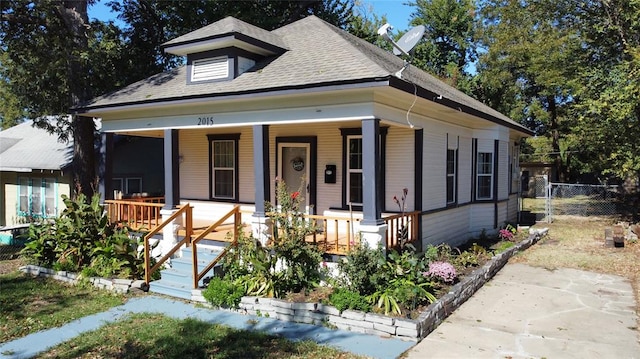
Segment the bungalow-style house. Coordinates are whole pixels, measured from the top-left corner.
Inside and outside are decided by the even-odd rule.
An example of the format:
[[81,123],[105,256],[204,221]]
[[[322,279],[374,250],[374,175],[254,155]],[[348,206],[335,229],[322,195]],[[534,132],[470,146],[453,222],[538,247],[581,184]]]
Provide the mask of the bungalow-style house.
[[[73,155],[73,141],[65,142],[59,141],[57,135],[50,134],[45,130],[33,126],[33,121],[29,120],[0,132],[0,229],[17,227],[40,219],[57,217],[65,208],[61,195],[71,196],[72,190],[71,166]],[[114,163],[112,172],[114,188],[122,190],[123,197],[140,196],[146,192],[150,195],[161,195],[164,187],[162,169],[157,173],[158,164],[162,164],[162,144],[160,139],[119,136],[114,139],[114,157],[119,160]],[[144,151],[145,161],[140,161],[143,157],[136,158]],[[121,184],[120,188],[114,186]]]
[[[489,234],[517,217],[520,176],[518,159],[520,139],[533,133],[511,119],[412,66],[405,67],[403,60],[312,15],[272,31],[266,31],[231,16],[162,44],[165,52],[186,57],[184,66],[150,77],[109,94],[94,99],[77,109],[81,115],[102,119],[103,134],[130,134],[164,138],[164,219],[176,211],[181,204],[191,204],[195,220],[207,218],[214,222],[238,203],[258,236],[268,221],[264,201],[275,202],[275,179],[283,179],[291,191],[302,189],[307,213],[328,223],[351,220],[351,231],[359,233],[367,243],[382,243],[393,225],[388,218],[411,214],[411,237],[421,244],[448,242],[454,246],[486,230]],[[164,232],[165,240],[175,240],[176,228]],[[399,208],[394,198],[401,199],[406,188],[405,208]],[[331,232],[334,225],[328,225],[322,231]],[[334,231],[343,231],[337,223]]]

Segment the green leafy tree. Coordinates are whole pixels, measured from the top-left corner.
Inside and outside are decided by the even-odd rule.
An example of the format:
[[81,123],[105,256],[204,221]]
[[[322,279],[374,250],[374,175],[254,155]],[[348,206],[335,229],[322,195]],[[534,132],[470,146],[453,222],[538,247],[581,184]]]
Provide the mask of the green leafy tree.
[[[5,0],[0,3],[2,25],[0,29],[1,43],[0,50],[1,58],[0,76],[3,80],[3,90],[13,102],[3,105],[3,117],[11,118],[23,113],[37,125],[57,134],[63,142],[73,137],[74,144],[73,159],[73,179],[77,190],[86,194],[87,198],[91,198],[95,185],[95,159],[94,142],[95,126],[92,119],[74,115],[72,109],[91,98],[95,84],[92,80],[93,64],[102,60],[91,56],[90,41],[93,35],[87,13],[87,8],[93,1],[70,0],[62,1],[46,1]],[[46,116],[57,116],[58,120],[53,122],[47,121]]]
[[611,1],[589,1],[578,3],[575,13],[576,24],[579,25],[585,47],[578,58],[582,65],[576,76],[581,85],[576,92],[576,105],[574,111],[575,122],[571,129],[581,141],[581,148],[576,165],[584,172],[588,171],[621,178],[625,178],[629,176],[640,177],[640,143],[638,139],[640,135],[640,1],[609,0]]
[[479,74],[477,86],[481,89],[480,93],[489,96],[488,102],[535,131],[539,135],[547,136],[551,139],[553,159],[559,175],[554,181],[567,179],[567,163],[562,161],[561,145],[568,130],[570,120],[569,111],[574,100],[573,95],[575,84],[572,80],[578,66],[574,58],[582,45],[571,19],[565,15],[571,13],[571,2],[558,2],[551,0],[532,0],[522,1],[500,0],[490,0],[482,3],[480,10],[483,24],[481,32],[482,44],[487,51],[480,56],[478,68]]
[[418,0],[409,3],[416,7],[411,16],[411,26],[423,25],[426,27],[425,40],[418,44],[415,49],[413,64],[443,79],[455,87],[462,88],[468,88],[466,84],[469,80],[468,66],[476,59],[475,42],[475,29],[474,22],[475,8],[472,0]]

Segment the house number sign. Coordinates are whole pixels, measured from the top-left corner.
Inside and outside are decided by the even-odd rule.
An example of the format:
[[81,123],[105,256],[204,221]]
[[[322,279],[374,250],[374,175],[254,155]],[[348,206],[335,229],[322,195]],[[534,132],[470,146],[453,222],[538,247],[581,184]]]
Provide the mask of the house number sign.
[[197,118],[197,125],[200,126],[209,126],[214,125],[214,117],[212,116],[203,116]]
[[293,169],[297,171],[302,171],[304,168],[304,160],[300,157],[296,157],[291,161]]

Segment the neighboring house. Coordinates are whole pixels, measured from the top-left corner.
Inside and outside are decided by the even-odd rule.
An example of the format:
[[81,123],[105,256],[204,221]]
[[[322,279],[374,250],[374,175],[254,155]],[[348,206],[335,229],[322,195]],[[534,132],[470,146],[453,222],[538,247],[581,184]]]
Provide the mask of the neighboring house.
[[70,194],[71,180],[70,167],[73,155],[73,143],[65,143],[58,141],[57,137],[40,128],[33,127],[32,121],[26,121],[20,124],[0,132],[0,227],[17,225],[30,222],[37,219],[55,217],[65,208],[60,196]]
[[[27,121],[0,132],[0,227],[8,227],[31,222],[38,219],[55,217],[61,213],[65,207],[61,197],[72,193],[72,180],[70,168],[73,156],[73,142],[60,142],[57,137],[40,128],[33,127],[32,121]],[[140,138],[129,136],[117,136],[114,140],[114,182],[124,183],[123,189],[124,196],[147,192],[151,195],[161,196],[164,185],[162,162],[162,139]]]
[[292,191],[301,187],[305,196],[307,211],[318,215],[360,218],[358,230],[369,243],[379,241],[385,230],[384,216],[400,211],[394,200],[407,188],[406,211],[419,211],[420,238],[423,244],[447,242],[455,245],[484,231],[494,232],[508,221],[514,222],[517,217],[520,176],[518,158],[520,140],[533,134],[527,128],[418,69],[410,66],[397,75],[404,65],[403,60],[312,15],[273,31],[267,31],[229,17],[163,44],[164,52],[187,57],[185,66],[147,78],[115,92],[96,98],[78,109],[81,115],[102,118],[102,130],[104,134],[125,133],[164,138],[165,217],[181,203],[191,202],[197,212],[225,214],[234,203],[253,213],[251,218],[256,229],[266,220],[265,201],[275,201],[275,179],[284,179]]

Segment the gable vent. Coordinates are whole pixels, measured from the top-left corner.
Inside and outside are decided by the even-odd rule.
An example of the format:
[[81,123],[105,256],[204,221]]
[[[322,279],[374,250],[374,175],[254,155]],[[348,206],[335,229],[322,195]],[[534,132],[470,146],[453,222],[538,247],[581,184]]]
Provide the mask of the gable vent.
[[191,81],[193,82],[228,78],[229,74],[229,69],[227,57],[218,57],[212,58],[194,60],[192,64]]

